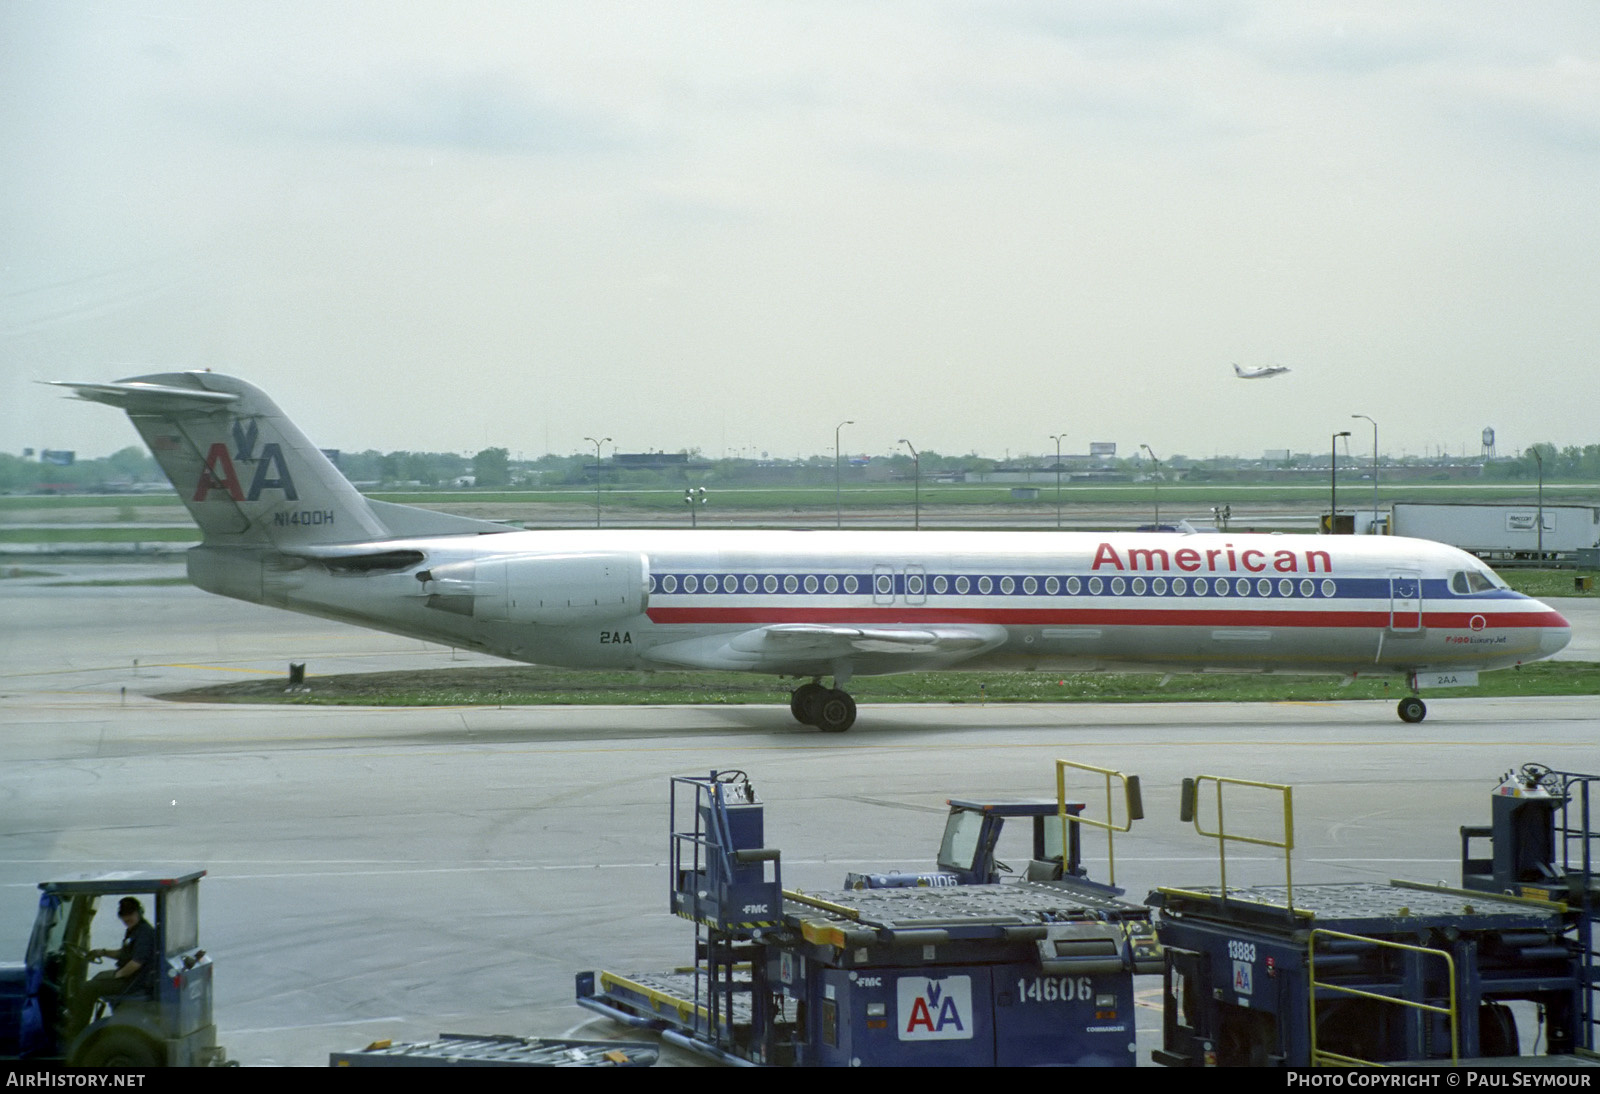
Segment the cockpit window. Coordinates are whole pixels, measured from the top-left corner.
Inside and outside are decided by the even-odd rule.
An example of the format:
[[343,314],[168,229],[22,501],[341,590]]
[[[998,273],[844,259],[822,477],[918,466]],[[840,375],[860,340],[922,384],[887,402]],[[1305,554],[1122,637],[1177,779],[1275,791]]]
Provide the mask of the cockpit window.
[[1466,595],[1510,588],[1489,570],[1485,569],[1475,569],[1467,571],[1457,571],[1452,573],[1449,586],[1454,594]]

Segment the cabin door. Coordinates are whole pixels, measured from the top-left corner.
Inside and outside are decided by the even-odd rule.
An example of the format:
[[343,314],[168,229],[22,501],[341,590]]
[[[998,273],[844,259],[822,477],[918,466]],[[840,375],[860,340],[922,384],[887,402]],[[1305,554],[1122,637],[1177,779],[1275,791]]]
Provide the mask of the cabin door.
[[904,602],[909,605],[920,605],[925,604],[927,579],[923,567],[916,565],[907,565],[904,570],[903,577],[903,586]]
[[1422,629],[1422,585],[1420,573],[1410,571],[1394,571],[1390,576],[1391,610],[1390,631],[1396,633],[1416,633]]

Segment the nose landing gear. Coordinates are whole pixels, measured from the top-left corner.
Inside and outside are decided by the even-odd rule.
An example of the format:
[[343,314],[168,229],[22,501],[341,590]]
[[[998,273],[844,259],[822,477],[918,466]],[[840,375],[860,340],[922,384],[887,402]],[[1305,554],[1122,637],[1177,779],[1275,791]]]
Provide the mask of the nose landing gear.
[[1413,724],[1422,722],[1426,715],[1426,707],[1423,701],[1417,696],[1407,696],[1399,701],[1397,709],[1398,715],[1402,721]]

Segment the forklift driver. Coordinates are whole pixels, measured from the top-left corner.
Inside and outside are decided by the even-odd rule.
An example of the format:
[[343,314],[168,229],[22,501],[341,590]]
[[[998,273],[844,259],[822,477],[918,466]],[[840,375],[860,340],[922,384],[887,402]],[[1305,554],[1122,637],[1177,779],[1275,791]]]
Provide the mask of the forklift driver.
[[95,1003],[101,999],[116,1001],[151,997],[156,981],[157,938],[154,927],[144,919],[142,903],[134,897],[124,897],[119,901],[117,914],[126,928],[122,945],[118,950],[96,949],[87,954],[93,961],[110,956],[116,960],[116,970],[103,971],[88,981],[76,1002],[77,1019],[73,1026],[80,1029],[87,1023]]

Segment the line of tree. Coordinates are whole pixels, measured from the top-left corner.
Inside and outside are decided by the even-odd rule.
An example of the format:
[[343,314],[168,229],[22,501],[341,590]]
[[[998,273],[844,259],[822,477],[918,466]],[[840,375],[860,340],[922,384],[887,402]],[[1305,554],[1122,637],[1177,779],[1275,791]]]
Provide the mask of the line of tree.
[[1487,462],[1484,468],[1484,478],[1535,481],[1540,475],[1540,459],[1543,464],[1542,474],[1546,481],[1600,481],[1600,445],[1568,446],[1558,449],[1553,444],[1541,443],[1530,447],[1513,460],[1498,460]]
[[63,466],[0,452],[0,493],[72,492],[165,481],[156,462],[143,447],[129,446],[107,457],[82,460]]
[[[487,447],[471,457],[455,453],[370,450],[338,453],[338,465],[347,478],[367,488],[448,488],[467,482],[479,488],[534,486],[593,485],[595,460],[591,454],[544,455],[532,460],[513,460],[507,447]],[[65,467],[0,452],[0,492],[13,493],[116,491],[165,481],[154,459],[142,447],[130,446],[104,458],[79,460]],[[1481,476],[1487,481],[1535,482],[1541,471],[1546,482],[1600,482],[1600,444],[1562,447],[1540,442],[1513,458],[1484,461]],[[831,453],[795,460],[732,458],[706,460],[697,449],[688,451],[691,460],[709,467],[688,474],[697,483],[781,480],[795,485],[832,483],[836,461]],[[943,473],[994,470],[1002,462],[972,453],[956,457],[922,450],[919,470],[925,481]],[[675,484],[686,481],[683,470],[627,470],[625,482],[642,485]],[[888,466],[891,478],[910,479],[915,464],[906,452],[871,457],[873,465]],[[1231,466],[1231,460],[1188,461],[1191,481],[1207,479],[1206,468]],[[1024,465],[1048,471],[1054,464],[1053,454],[1010,461],[1012,466]],[[1122,460],[1115,466],[1134,473],[1146,467],[1141,460]],[[1227,475],[1232,480],[1249,472],[1240,471]]]

